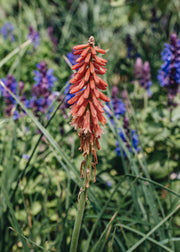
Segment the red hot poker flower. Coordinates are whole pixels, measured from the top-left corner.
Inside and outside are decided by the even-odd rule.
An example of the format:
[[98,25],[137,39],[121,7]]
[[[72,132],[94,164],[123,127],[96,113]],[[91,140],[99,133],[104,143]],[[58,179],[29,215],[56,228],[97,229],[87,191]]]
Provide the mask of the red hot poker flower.
[[[80,142],[81,144],[80,149],[83,153],[84,158],[85,157],[93,152],[94,160],[93,164],[94,170],[94,174],[93,179],[94,183],[95,181],[96,164],[98,163],[96,153],[96,147],[100,149],[99,139],[103,131],[99,123],[103,125],[107,122],[103,115],[104,111],[101,101],[109,102],[109,98],[98,89],[105,90],[108,84],[102,79],[97,75],[103,75],[106,71],[105,66],[107,62],[106,60],[97,56],[97,53],[106,54],[105,50],[101,49],[95,45],[95,41],[93,35],[89,39],[87,44],[85,44],[74,46],[74,54],[79,56],[77,60],[76,59],[77,65],[72,66],[72,70],[77,70],[70,82],[72,85],[70,88],[70,93],[76,95],[67,102],[71,105],[72,122],[71,125],[77,130],[79,130],[78,134],[80,138]],[[83,177],[83,173],[82,168],[85,162],[83,160],[81,167],[81,177]],[[89,187],[89,176],[87,176],[86,186]]]

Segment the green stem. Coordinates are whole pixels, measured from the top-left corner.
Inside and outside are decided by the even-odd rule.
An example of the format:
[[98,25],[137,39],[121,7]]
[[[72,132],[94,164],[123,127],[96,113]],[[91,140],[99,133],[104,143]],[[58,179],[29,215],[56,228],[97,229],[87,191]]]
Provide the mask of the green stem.
[[85,188],[83,192],[81,192],[79,204],[77,213],[75,222],[73,231],[71,243],[70,252],[76,252],[77,250],[78,242],[82,220],[85,208],[86,199],[87,195],[87,188]]
[[144,109],[147,109],[148,103],[148,94],[146,89],[144,96]]
[[10,59],[15,55],[22,49],[26,47],[32,43],[32,40],[28,39],[28,40],[16,48],[11,52],[4,58],[0,61],[0,68]]
[[85,208],[85,206],[87,198],[88,191],[88,187],[87,185],[89,184],[88,180],[88,173],[92,172],[91,171],[91,152],[87,155],[86,162],[86,169],[83,186],[80,191],[80,198],[77,212],[76,217],[76,218],[72,235],[70,250],[70,252],[75,252],[77,251],[79,236],[82,223],[83,216]]

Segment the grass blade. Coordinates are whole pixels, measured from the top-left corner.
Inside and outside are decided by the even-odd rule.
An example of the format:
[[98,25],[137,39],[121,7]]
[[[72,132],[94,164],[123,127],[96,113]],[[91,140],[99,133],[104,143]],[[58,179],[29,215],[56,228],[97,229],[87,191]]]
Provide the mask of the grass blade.
[[22,44],[18,47],[16,48],[4,58],[2,58],[4,59],[0,61],[0,68],[5,64],[15,55],[22,49],[28,46],[32,43],[32,40],[28,39],[30,40],[28,40]]
[[127,252],[131,252],[133,251],[141,244],[147,239],[148,239],[151,234],[153,233],[168,220],[174,213],[180,209],[180,205],[178,205],[170,214],[165,217],[167,218],[165,218],[157,225],[149,232],[141,239],[129,249],[128,248]]
[[[143,237],[145,236],[142,232],[138,231],[137,230],[130,227],[126,225],[120,223],[119,226],[134,233]],[[167,251],[172,252],[173,252],[171,249],[163,245],[162,244],[162,243],[157,241],[154,239],[150,237],[148,237],[147,240],[148,240],[160,247]]]

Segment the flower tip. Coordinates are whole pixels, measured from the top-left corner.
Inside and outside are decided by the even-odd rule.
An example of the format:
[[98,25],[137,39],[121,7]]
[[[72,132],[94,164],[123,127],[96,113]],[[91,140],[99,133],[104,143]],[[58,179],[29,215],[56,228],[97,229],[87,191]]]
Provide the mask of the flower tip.
[[90,46],[94,46],[95,45],[95,41],[94,36],[90,36],[88,42]]

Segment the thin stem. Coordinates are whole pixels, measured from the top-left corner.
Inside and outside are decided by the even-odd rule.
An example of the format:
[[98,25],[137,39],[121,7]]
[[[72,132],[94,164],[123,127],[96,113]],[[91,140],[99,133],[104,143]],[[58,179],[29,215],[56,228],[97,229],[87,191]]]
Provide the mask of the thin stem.
[[15,55],[22,49],[26,47],[32,43],[32,41],[33,40],[29,39],[28,40],[16,48],[11,52],[4,58],[2,58],[4,59],[0,61],[0,68],[10,59]]
[[85,188],[81,193],[80,198],[78,209],[75,222],[73,231],[71,243],[70,252],[76,252],[77,250],[79,235],[82,222],[82,220],[84,212],[85,206],[87,195],[87,190],[89,189]]
[[145,90],[144,99],[144,109],[147,109],[148,105],[148,95],[147,90]]
[[79,236],[82,223],[83,216],[87,199],[88,190],[89,184],[89,177],[91,170],[91,150],[90,152],[86,158],[86,173],[85,173],[83,186],[80,190],[79,197],[80,198],[77,212],[72,237],[71,241],[70,252],[75,252],[77,251]]

